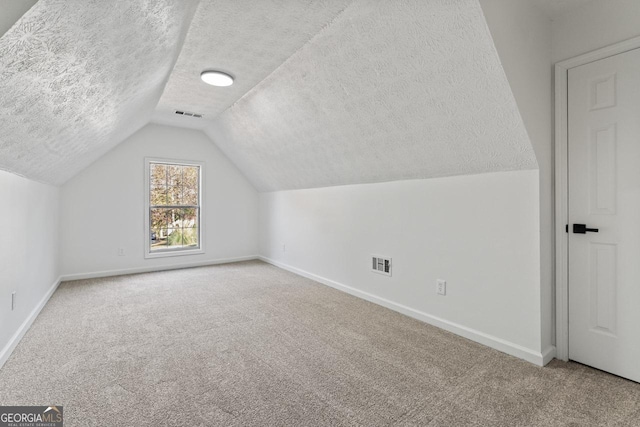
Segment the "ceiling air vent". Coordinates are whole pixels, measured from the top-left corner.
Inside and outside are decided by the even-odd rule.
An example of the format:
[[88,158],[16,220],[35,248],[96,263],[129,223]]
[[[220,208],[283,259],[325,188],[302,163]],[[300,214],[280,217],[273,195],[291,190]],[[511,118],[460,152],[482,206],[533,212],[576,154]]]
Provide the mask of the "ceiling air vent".
[[384,275],[391,276],[391,258],[387,258],[375,255],[372,255],[372,261],[371,268],[373,272]]
[[175,114],[184,116],[197,118],[201,118],[204,116],[201,114],[194,113],[178,110],[177,111],[176,109]]

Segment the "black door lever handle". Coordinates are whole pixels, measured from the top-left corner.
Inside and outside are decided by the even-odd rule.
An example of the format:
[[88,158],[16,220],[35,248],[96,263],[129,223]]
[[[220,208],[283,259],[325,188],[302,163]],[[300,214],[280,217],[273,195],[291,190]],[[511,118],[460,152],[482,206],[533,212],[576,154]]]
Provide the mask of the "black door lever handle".
[[573,224],[573,233],[580,234],[586,234],[586,232],[597,232],[600,230],[596,228],[587,228],[585,224]]

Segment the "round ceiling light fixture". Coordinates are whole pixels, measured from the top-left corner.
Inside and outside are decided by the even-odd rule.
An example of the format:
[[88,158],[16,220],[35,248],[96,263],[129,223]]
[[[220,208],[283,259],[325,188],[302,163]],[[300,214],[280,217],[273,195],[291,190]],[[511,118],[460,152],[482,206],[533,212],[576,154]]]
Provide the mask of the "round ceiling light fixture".
[[221,71],[213,70],[206,70],[201,73],[201,80],[208,84],[215,86],[224,87],[232,85],[235,79],[229,74],[225,73]]

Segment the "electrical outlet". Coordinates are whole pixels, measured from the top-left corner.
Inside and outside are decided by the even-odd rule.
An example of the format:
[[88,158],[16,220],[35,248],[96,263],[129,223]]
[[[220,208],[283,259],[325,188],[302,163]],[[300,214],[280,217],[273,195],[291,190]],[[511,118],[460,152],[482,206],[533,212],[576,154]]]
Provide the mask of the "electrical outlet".
[[441,279],[438,279],[437,282],[436,291],[438,295],[446,295],[446,281]]
[[16,305],[16,293],[14,290],[11,295],[11,310],[13,311],[15,309]]
[[125,254],[125,249],[123,248],[118,248],[117,254],[119,255],[117,256],[124,256]]

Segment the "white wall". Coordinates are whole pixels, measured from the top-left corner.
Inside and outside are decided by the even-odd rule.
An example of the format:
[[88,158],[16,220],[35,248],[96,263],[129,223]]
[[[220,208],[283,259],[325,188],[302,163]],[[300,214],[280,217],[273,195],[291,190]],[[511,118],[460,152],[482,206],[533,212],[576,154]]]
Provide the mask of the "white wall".
[[[537,171],[518,171],[467,176],[287,191],[260,194],[260,254],[273,261],[356,289],[392,303],[412,309],[403,311],[428,321],[433,321],[439,325],[537,363],[541,362],[540,328],[539,201]],[[370,254],[393,257],[393,276],[389,278],[370,271]],[[435,295],[436,278],[448,280],[448,295],[444,297]]]
[[[209,262],[225,259],[252,256],[257,253],[257,192],[203,132],[153,124],[149,124],[65,184],[62,189],[61,208],[61,236],[62,272],[65,278],[90,276],[99,273],[111,273],[129,270],[138,271]],[[144,201],[144,157],[153,157],[201,161],[205,162],[204,205],[203,220],[206,224],[204,240],[206,254],[149,259],[144,259]],[[125,256],[118,256],[118,248],[124,248]]]
[[574,57],[633,37],[640,36],[640,0],[595,0],[569,12],[555,19],[552,24],[553,47],[552,52],[552,62],[556,62]]
[[36,0],[2,0],[2,12],[0,15],[0,38],[38,1]]
[[[0,171],[0,220],[2,234],[0,244],[0,367],[9,355],[10,348],[18,342],[11,342],[13,335],[20,332],[21,326],[57,282],[59,276],[58,265],[58,253],[59,188],[35,182],[4,171]],[[11,294],[16,291],[16,309],[11,311]]]
[[554,169],[552,126],[552,68],[551,55],[552,43],[550,18],[531,0],[479,0],[502,64],[536,155],[539,167],[540,217],[540,255],[541,277],[539,293],[541,309],[541,345],[544,350],[555,344],[554,301],[554,183],[553,179]]

